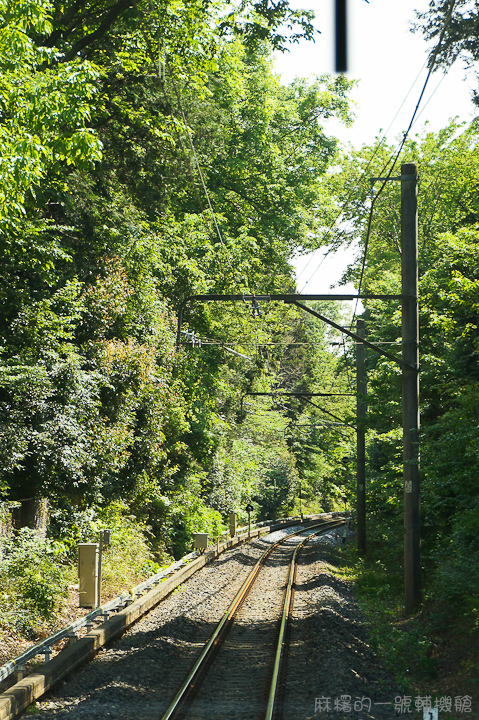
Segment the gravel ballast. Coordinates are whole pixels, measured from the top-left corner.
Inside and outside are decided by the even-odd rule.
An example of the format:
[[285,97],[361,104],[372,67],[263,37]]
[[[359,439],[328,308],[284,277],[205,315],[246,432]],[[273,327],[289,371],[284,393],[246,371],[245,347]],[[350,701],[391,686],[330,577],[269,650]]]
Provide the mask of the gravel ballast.
[[[174,696],[191,666],[242,583],[269,542],[294,531],[288,528],[236,548],[199,571],[116,641],[98,653],[95,659],[37,703],[35,714],[37,718],[68,718],[72,720],[138,720],[159,720]],[[368,645],[363,623],[349,584],[328,571],[328,563],[335,564],[334,531],[328,543],[314,540],[302,552],[298,574],[290,652],[287,667],[284,720],[304,720],[308,718],[378,720],[395,717],[394,700],[399,693]],[[269,565],[256,593],[243,605],[236,632],[245,633],[242,652],[247,654],[250,638],[248,632],[255,623],[264,629],[264,656],[269,654],[271,640],[265,629],[274,627],[279,610],[275,606],[286,578],[285,557]],[[225,720],[249,720],[248,702],[257,671],[259,653],[250,645],[251,658],[250,671],[237,672],[240,662],[233,652],[223,657],[219,679],[234,678],[234,688],[228,693],[204,698],[198,719],[208,717],[206,709],[211,701],[210,717]],[[355,698],[370,698],[372,707],[354,711]],[[351,695],[351,711],[345,705],[334,707],[335,699]],[[392,702],[392,705],[374,705],[381,702]]]
[[301,552],[294,598],[294,611],[287,662],[287,676],[285,686],[285,704],[283,720],[304,720],[312,718],[324,720],[384,720],[398,717],[394,702],[401,694],[390,675],[370,648],[363,618],[354,596],[351,583],[333,573],[338,561],[335,532],[312,539]]

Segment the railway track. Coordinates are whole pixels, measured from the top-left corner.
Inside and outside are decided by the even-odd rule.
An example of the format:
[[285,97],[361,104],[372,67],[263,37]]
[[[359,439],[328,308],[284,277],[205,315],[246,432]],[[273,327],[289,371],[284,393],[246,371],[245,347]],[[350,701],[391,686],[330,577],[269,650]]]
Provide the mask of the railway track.
[[[304,535],[328,529],[329,525],[314,529],[310,526],[279,530],[232,549],[194,574],[114,642],[104,646],[94,659],[38,701],[35,713],[40,720],[161,720],[190,670],[200,656],[227,608],[267,547],[280,537],[295,530],[301,538],[291,537],[269,555],[229,628],[225,642],[219,644],[201,682],[196,682],[196,694],[189,694],[181,711],[188,720],[264,720],[271,687],[280,620],[292,552]],[[307,720],[315,716],[318,703],[324,720],[392,720],[397,715],[393,701],[402,693],[372,650],[350,583],[333,569],[342,565],[334,531],[312,539],[303,549],[298,567],[294,603],[294,618],[289,636],[284,641],[289,657],[282,657],[273,714],[274,720]],[[349,698],[351,710],[339,712]]]
[[[205,645],[164,714],[161,720],[198,720],[236,716],[240,706],[242,720],[278,720],[281,716],[283,682],[286,666],[288,630],[292,613],[294,594],[294,584],[299,553],[310,538],[345,524],[343,519],[321,522],[302,530],[297,530],[271,545],[257,561]],[[278,568],[282,574],[282,580],[278,583]],[[301,537],[300,542],[292,540]]]

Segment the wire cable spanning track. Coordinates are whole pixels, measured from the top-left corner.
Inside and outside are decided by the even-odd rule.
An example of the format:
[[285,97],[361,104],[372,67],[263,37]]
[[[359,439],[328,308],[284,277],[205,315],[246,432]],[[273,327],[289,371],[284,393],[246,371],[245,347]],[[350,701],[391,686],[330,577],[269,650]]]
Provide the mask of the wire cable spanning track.
[[300,549],[307,543],[309,539],[326,531],[343,525],[345,521],[341,519],[319,523],[289,534],[269,547],[262,555],[256,563],[221,619],[211,637],[203,648],[200,654],[162,718],[164,720],[187,717],[188,711],[185,704],[199,688],[219,648],[223,642],[237,612],[244,602],[252,588],[266,560],[275,549],[290,538],[306,532],[311,533],[297,545],[291,557],[286,588],[284,594],[272,674],[267,697],[266,706],[263,716],[265,720],[273,720],[280,682],[288,622],[292,615],[294,581],[296,576],[297,560]]

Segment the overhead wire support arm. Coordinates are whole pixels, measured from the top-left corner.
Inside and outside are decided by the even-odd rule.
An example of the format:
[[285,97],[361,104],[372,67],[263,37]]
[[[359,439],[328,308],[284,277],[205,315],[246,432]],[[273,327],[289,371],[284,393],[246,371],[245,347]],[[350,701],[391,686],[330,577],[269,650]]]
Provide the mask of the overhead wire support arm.
[[[343,301],[366,300],[404,300],[403,295],[365,294],[251,294],[198,294],[189,296],[180,303],[178,310],[178,318],[176,346],[178,350],[181,343],[181,335],[184,311],[189,301],[210,302],[215,301],[238,302],[252,302],[256,301],[271,302],[283,302],[287,304],[294,304],[316,316],[331,325],[331,321],[316,313],[309,308],[298,303],[298,299],[305,301]],[[371,344],[367,344],[370,348],[401,365],[402,361]],[[359,338],[346,329],[333,325],[333,326],[357,340]]]
[[355,333],[327,318],[321,314],[305,305],[294,300],[293,304],[302,309],[343,333],[360,343],[361,343],[392,361],[404,369],[414,369],[414,367],[400,358],[365,340]]
[[344,419],[337,416],[331,412],[311,401],[310,399],[306,398],[309,403],[314,407],[318,409],[322,412],[332,417],[336,420],[342,425],[351,429],[356,430],[356,426],[346,422]]
[[381,177],[370,177],[370,184],[371,188],[370,193],[371,197],[374,197],[374,184],[377,182],[382,182],[383,186],[380,191],[381,192],[385,184],[385,183],[393,181],[399,181],[411,179],[416,179],[416,176],[410,175],[398,176],[392,177],[393,176]]
[[221,345],[220,347],[221,347],[226,351],[234,355],[253,362],[253,358],[249,356],[243,354],[225,345]]

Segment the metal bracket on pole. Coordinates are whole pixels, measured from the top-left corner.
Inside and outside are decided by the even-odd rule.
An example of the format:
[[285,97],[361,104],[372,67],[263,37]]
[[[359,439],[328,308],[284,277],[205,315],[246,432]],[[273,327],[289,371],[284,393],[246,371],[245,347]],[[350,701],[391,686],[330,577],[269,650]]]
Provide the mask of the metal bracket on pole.
[[398,181],[414,179],[418,177],[415,175],[400,175],[402,176],[388,177],[390,176],[382,177],[374,177],[370,178],[370,194],[372,197],[374,193],[373,189],[375,182],[382,182],[384,183],[392,181]]
[[309,313],[343,333],[360,343],[361,343],[378,353],[391,360],[401,367],[404,368],[413,368],[413,366],[406,363],[400,358],[365,340],[355,333],[352,332],[346,328],[335,323],[321,314],[302,304],[294,300],[293,304]]
[[346,423],[344,419],[340,418],[331,412],[321,407],[314,403],[308,398],[306,398],[309,403],[318,409],[325,414],[328,415],[341,424],[345,427],[347,427],[353,430],[356,430],[356,427],[347,422]]

